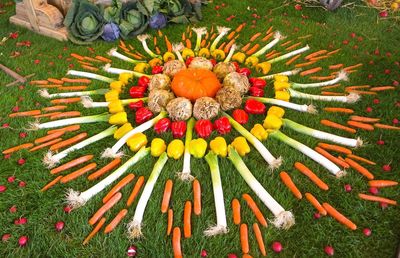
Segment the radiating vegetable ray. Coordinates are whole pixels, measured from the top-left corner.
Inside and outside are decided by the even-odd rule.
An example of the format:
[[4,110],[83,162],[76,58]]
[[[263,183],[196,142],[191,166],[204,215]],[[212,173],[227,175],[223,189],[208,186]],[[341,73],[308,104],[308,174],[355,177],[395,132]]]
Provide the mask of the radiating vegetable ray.
[[254,99],[263,103],[280,106],[291,109],[301,112],[305,112],[315,114],[317,113],[317,111],[314,105],[310,104],[311,105],[305,105],[307,104],[301,105],[297,104],[286,101],[276,99],[272,98],[257,97],[250,96],[245,98],[246,99]]
[[195,124],[195,120],[192,116],[192,118],[190,118],[187,124],[187,127],[185,139],[185,146],[183,164],[182,172],[178,172],[178,178],[182,180],[183,181],[191,181],[195,178],[191,175],[191,169],[190,165],[191,155],[189,151],[189,146],[192,139],[194,124]]
[[293,89],[289,88],[288,90],[289,92],[291,97],[305,99],[322,101],[333,102],[353,103],[357,102],[360,98],[360,95],[359,95],[355,93],[351,93],[345,96],[330,96],[316,95],[304,93],[297,91]]

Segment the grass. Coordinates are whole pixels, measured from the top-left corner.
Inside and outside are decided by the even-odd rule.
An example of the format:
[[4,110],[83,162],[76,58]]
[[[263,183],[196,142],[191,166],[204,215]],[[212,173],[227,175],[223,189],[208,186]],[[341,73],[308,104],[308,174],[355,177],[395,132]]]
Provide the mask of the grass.
[[[273,241],[280,241],[284,248],[281,257],[322,257],[324,245],[333,245],[337,257],[394,257],[399,240],[400,222],[398,207],[390,207],[382,210],[377,204],[359,200],[356,193],[369,191],[366,180],[353,170],[349,170],[347,177],[339,180],[307,158],[290,148],[274,140],[269,140],[267,145],[271,152],[284,158],[282,169],[290,173],[302,192],[310,191],[319,199],[329,202],[358,225],[358,230],[351,232],[330,218],[313,219],[314,210],[307,201],[297,201],[280,181],[278,173],[270,173],[260,155],[254,150],[244,159],[249,168],[271,194],[287,209],[292,210],[296,218],[296,225],[287,231],[278,230],[271,226],[262,230],[270,256],[275,256],[270,247]],[[91,230],[87,220],[100,206],[102,194],[90,201],[86,206],[68,214],[63,213],[63,197],[66,189],[85,190],[92,184],[83,178],[65,185],[60,185],[43,194],[37,190],[53,178],[40,162],[45,152],[30,153],[23,151],[12,155],[10,159],[0,159],[0,184],[8,187],[7,191],[0,194],[0,235],[11,233],[12,237],[7,243],[0,243],[0,256],[8,257],[124,257],[130,244],[126,237],[125,227],[120,226],[110,235],[99,234],[86,246],[82,246],[82,241]],[[350,75],[351,81],[345,85],[390,85],[395,80],[399,80],[399,69],[395,62],[399,60],[398,46],[400,42],[399,27],[391,20],[377,20],[375,11],[367,8],[341,9],[334,13],[326,12],[319,8],[305,8],[297,12],[292,5],[282,5],[283,1],[232,1],[217,11],[213,8],[223,2],[218,0],[205,9],[205,16],[200,26],[224,25],[234,28],[242,22],[252,23],[251,14],[257,12],[262,18],[256,20],[255,29],[248,27],[241,33],[240,42],[245,43],[255,32],[265,31],[272,25],[295,42],[297,37],[312,34],[310,38],[302,41],[311,45],[312,50],[343,48],[340,53],[320,64],[325,67],[329,64],[343,63],[349,65],[361,62],[365,64],[357,73]],[[19,31],[19,39],[10,39],[0,48],[1,62],[23,75],[35,73],[34,79],[59,78],[63,76],[71,63],[77,64],[68,58],[70,53],[89,54],[93,51],[102,55],[116,44],[99,41],[88,47],[48,39],[8,23],[8,19],[14,12],[14,6],[5,7],[6,13],[0,15],[1,37],[5,37],[12,32]],[[209,169],[205,161],[192,158],[192,173],[202,182],[203,196],[203,212],[201,217],[193,216],[193,238],[182,240],[182,248],[186,257],[199,257],[201,249],[206,249],[211,257],[225,257],[229,253],[240,254],[239,229],[232,223],[230,201],[244,193],[254,195],[227,159],[219,160],[230,232],[226,235],[209,238],[203,237],[203,230],[216,222]],[[181,169],[182,162],[170,160],[162,172],[146,210],[143,230],[145,239],[133,242],[138,248],[138,257],[172,257],[171,239],[166,236],[166,215],[160,213],[160,204],[165,181]],[[27,84],[23,87],[1,87],[0,124],[9,123],[11,128],[0,128],[0,150],[32,140],[46,133],[30,131],[25,139],[18,138],[31,119],[10,119],[6,117],[14,106],[19,106],[22,111],[48,105],[48,101],[36,95],[37,87]],[[376,130],[372,132],[359,131],[357,135],[363,138],[368,144],[354,153],[378,161],[377,167],[367,166],[377,178],[399,180],[399,132]],[[377,105],[373,104],[374,96],[366,96],[358,103],[352,106],[357,114],[381,118],[383,123],[389,124],[398,114],[399,88],[394,91],[381,93],[377,96],[381,103]],[[174,180],[174,191],[171,205],[175,213],[174,225],[181,226],[184,201],[192,198],[191,185]],[[318,115],[301,114],[288,110],[285,116],[309,126],[334,132],[319,125],[319,121],[323,118],[345,123],[347,116],[322,112]],[[329,192],[322,192],[292,167],[295,161],[300,161],[311,167],[330,187]],[[96,161],[99,167],[108,162],[97,158],[104,148],[113,144],[113,139],[107,138],[73,155],[69,158],[91,153],[96,154]],[[138,176],[143,175],[147,178],[156,159],[148,157],[128,171]],[[170,26],[163,31],[173,41],[179,39],[186,26]],[[288,130],[283,130],[289,135],[313,147],[318,142]],[[256,220],[242,200],[243,222],[251,225]],[[81,126],[91,135],[107,128],[106,123]],[[123,190],[124,201],[120,203],[106,216],[110,220],[122,207],[132,187],[128,187]],[[381,194],[396,200],[400,199],[398,188],[382,189]],[[253,233],[250,231],[250,252],[255,258],[260,256]],[[29,244],[24,248],[18,248],[18,238],[21,234],[29,236]],[[78,105],[71,105],[71,110],[80,110],[85,114],[99,114],[102,110],[87,110]],[[54,230],[54,223],[60,220],[66,221],[66,227],[60,234]],[[13,220],[20,217],[28,217],[27,225],[15,226]],[[30,40],[32,47],[16,47],[15,42]],[[0,72],[0,81],[3,86],[13,80]],[[271,213],[255,198],[262,211],[268,218],[272,218]],[[252,116],[247,128],[261,120],[263,116]],[[372,235],[366,238],[362,233],[364,227],[372,228]],[[346,193],[342,188],[347,182],[353,186],[352,193]],[[391,163],[392,172],[383,172],[381,166]],[[315,103],[320,108],[339,105],[327,103]],[[7,183],[7,178],[14,175],[18,178],[14,184]],[[8,58],[14,50],[22,54],[16,58]],[[272,72],[283,71],[284,65],[278,64]],[[386,144],[378,147],[375,142],[382,137]],[[21,166],[17,165],[18,158],[26,158],[26,163]],[[133,216],[134,209],[130,208],[125,223]],[[18,211],[11,214],[8,209],[16,204]],[[231,13],[237,16],[230,22],[225,20]],[[125,63],[115,62],[117,67],[130,67]],[[26,187],[18,187],[18,181],[27,182]],[[225,138],[229,141],[238,134],[233,133]],[[373,109],[372,114],[365,111],[370,105]],[[301,81],[307,80],[298,76],[292,80]],[[137,40],[129,40],[135,46],[139,46]],[[149,131],[148,135],[151,140],[155,135]],[[357,34],[356,38],[351,38],[352,31]],[[172,136],[162,137],[169,142]],[[343,44],[343,40],[350,40],[348,45]],[[384,69],[390,69],[390,74],[385,74]],[[258,10],[247,11],[248,6]],[[308,103],[300,100],[293,100],[297,103]],[[376,49],[380,51],[379,55],[373,54]],[[308,16],[305,20],[301,15]]]

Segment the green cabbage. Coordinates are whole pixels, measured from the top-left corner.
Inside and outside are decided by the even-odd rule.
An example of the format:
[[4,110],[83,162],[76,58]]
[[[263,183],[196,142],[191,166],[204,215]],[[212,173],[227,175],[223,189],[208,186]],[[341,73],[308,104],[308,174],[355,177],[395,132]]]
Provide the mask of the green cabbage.
[[120,33],[121,37],[125,39],[125,38],[143,33],[147,29],[149,21],[148,20],[148,16],[144,14],[137,9],[137,2],[128,2],[122,5],[120,23],[119,22]]

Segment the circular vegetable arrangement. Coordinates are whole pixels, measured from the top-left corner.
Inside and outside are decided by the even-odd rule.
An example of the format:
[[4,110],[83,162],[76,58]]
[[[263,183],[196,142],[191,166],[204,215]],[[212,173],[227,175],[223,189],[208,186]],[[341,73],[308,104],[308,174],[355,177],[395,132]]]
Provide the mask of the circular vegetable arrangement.
[[[171,179],[166,181],[160,212],[167,213],[167,236],[171,235],[173,252],[176,257],[182,256],[181,237],[190,238],[192,234],[192,213],[196,216],[202,216],[202,185],[191,172],[191,158],[205,159],[209,166],[213,190],[206,193],[214,196],[216,224],[204,230],[205,237],[228,233],[228,223],[219,167],[219,160],[227,157],[251,189],[253,194],[243,194],[243,200],[232,199],[233,224],[240,225],[241,248],[244,255],[249,252],[248,227],[241,219],[241,203],[246,203],[254,214],[257,222],[252,225],[261,255],[266,254],[262,231],[267,225],[267,220],[254,199],[255,197],[272,212],[271,223],[278,229],[288,229],[295,224],[295,218],[289,207],[283,207],[257,179],[242,158],[255,148],[272,171],[282,165],[282,159],[267,149],[268,141],[278,141],[293,148],[318,164],[337,178],[345,176],[345,169],[353,169],[369,180],[368,184],[374,188],[397,186],[398,182],[387,180],[376,180],[365,164],[374,166],[374,162],[353,153],[364,142],[359,138],[349,138],[314,129],[285,117],[286,110],[309,113],[310,117],[317,111],[315,106],[290,102],[295,99],[353,104],[359,100],[361,94],[394,89],[390,86],[379,87],[347,86],[345,95],[326,91],[321,95],[310,94],[299,90],[335,87],[346,79],[359,65],[344,66],[339,64],[330,66],[333,71],[329,76],[314,76],[322,67],[309,68],[305,67],[336,54],[339,50],[330,51],[322,50],[305,55],[304,61],[300,62],[303,54],[311,49],[308,45],[302,48],[287,47],[285,55],[271,49],[279,44],[284,47],[291,42],[282,43],[283,35],[269,29],[260,41],[265,45],[252,44],[262,33],[255,34],[246,45],[239,49],[235,42],[236,36],[245,25],[241,25],[231,33],[229,28],[217,27],[217,32],[207,32],[206,28],[191,28],[196,35],[192,37],[190,30],[183,33],[185,43],[173,44],[160,32],[153,40],[165,39],[166,52],[162,55],[155,53],[147,46],[148,35],[137,36],[145,53],[135,52],[121,40],[119,50],[111,49],[108,53],[111,59],[100,56],[90,57],[72,54],[87,71],[69,70],[66,78],[35,81],[30,82],[44,88],[53,88],[49,84],[55,85],[60,92],[50,94],[47,89],[40,90],[41,96],[51,99],[51,106],[38,110],[11,113],[10,117],[32,116],[37,119],[49,119],[53,121],[32,123],[31,130],[48,130],[47,135],[36,139],[33,143],[25,143],[3,151],[5,156],[26,148],[31,152],[47,149],[43,162],[55,177],[41,189],[42,193],[59,184],[65,184],[90,173],[87,180],[94,181],[88,189],[70,189],[66,196],[67,212],[81,208],[96,196],[104,195],[101,206],[88,220],[93,230],[82,243],[86,244],[104,227],[104,233],[110,233],[124,220],[130,208],[137,199],[134,215],[129,221],[127,230],[130,240],[142,237],[143,217],[157,180],[167,162],[183,162],[182,170],[177,175],[178,180],[193,182],[193,199],[185,202],[182,228],[174,224],[174,211],[170,204],[174,184]],[[299,199],[305,198],[316,210],[316,217],[329,215],[351,230],[357,229],[356,224],[345,216],[352,211],[343,211],[323,200],[319,200],[310,192],[301,192],[289,173],[282,171],[279,175],[284,185]],[[377,128],[395,130],[400,128],[379,123],[379,119],[355,115],[353,109],[341,107],[326,107],[323,111],[351,114],[346,126],[326,119],[320,121],[322,125],[352,134],[359,130],[373,130]],[[101,158],[113,158],[108,164],[96,170],[97,166],[92,160],[95,155],[85,155],[67,162],[69,155],[108,137],[113,137],[117,141],[101,153]],[[134,184],[135,176],[127,171],[150,154],[157,159],[149,177],[140,176]],[[297,162],[293,166],[322,191],[329,191],[329,186],[303,163]],[[322,141],[313,149],[281,132],[283,127]],[[89,136],[86,132],[79,133],[81,123],[107,123],[111,126],[100,133]],[[88,109],[108,108],[108,112],[84,116],[78,111],[66,111],[71,103],[80,102]],[[396,201],[373,194],[359,193],[361,199],[396,205]],[[284,60],[287,65],[294,65],[296,69],[269,74],[275,63]],[[108,219],[106,213],[122,200],[126,199],[126,208],[120,210],[114,218]],[[133,69],[122,69],[110,65],[115,58],[131,64]],[[298,74],[320,82],[298,83],[288,79]],[[108,63],[102,68],[106,72],[116,76],[107,77],[93,72],[99,70],[92,63]],[[92,80],[96,80],[103,87],[92,90],[85,90]],[[225,136],[234,131],[241,135],[228,143]],[[123,196],[120,190],[133,184],[130,196]],[[274,242],[272,247],[275,252],[282,251],[282,243]],[[128,250],[128,256],[134,256],[138,250],[132,245]],[[104,102],[94,102],[91,96],[104,96]],[[55,224],[56,231],[64,229],[64,222],[60,221]],[[149,140],[149,130],[153,130],[158,136]],[[333,255],[333,247],[326,246],[325,252]],[[122,152],[123,145],[128,146],[132,153]],[[20,240],[21,246],[27,244],[28,238]],[[81,86],[63,86],[68,83],[77,84]],[[170,133],[174,139],[166,143]],[[196,42],[193,48],[191,41],[195,37]],[[113,186],[106,194],[105,188]],[[152,57],[148,61],[144,54]],[[1,192],[7,190],[1,185]],[[220,45],[224,38],[229,39]],[[121,97],[129,94],[130,98]],[[250,122],[258,119],[258,123]]]

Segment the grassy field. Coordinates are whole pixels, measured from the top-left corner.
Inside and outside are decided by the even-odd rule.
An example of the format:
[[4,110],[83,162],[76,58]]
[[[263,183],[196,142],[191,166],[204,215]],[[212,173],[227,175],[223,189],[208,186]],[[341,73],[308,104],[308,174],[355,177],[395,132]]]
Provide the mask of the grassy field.
[[[312,217],[315,211],[306,200],[297,201],[282,183],[277,172],[271,173],[262,157],[254,150],[244,160],[253,173],[282,206],[293,212],[296,218],[296,225],[287,231],[276,229],[271,225],[262,230],[269,256],[296,257],[323,257],[325,245],[334,246],[336,257],[393,257],[399,244],[400,230],[399,207],[381,208],[378,204],[359,200],[356,194],[369,191],[366,179],[350,168],[347,176],[339,180],[333,177],[325,170],[303,155],[271,138],[265,145],[274,155],[283,157],[284,163],[280,169],[290,172],[294,180],[302,192],[312,192],[319,200],[329,202],[358,225],[357,231],[351,231],[327,216],[317,220]],[[400,29],[392,19],[377,20],[375,11],[364,7],[344,8],[334,13],[327,12],[320,8],[304,8],[300,11],[294,9],[294,4],[282,5],[282,1],[225,1],[227,6],[214,10],[224,2],[217,0],[204,9],[205,18],[198,26],[222,25],[234,28],[243,21],[248,24],[238,40],[244,45],[255,32],[265,32],[271,25],[295,42],[300,41],[311,46],[312,50],[341,48],[341,52],[319,63],[326,73],[328,65],[342,63],[349,65],[360,63],[365,64],[342,85],[390,85],[400,80],[399,65]],[[83,177],[66,185],[59,185],[45,193],[38,192],[40,188],[53,177],[41,163],[44,151],[32,153],[23,150],[0,162],[0,185],[7,185],[7,190],[0,194],[0,236],[8,232],[13,236],[6,242],[0,242],[0,257],[125,257],[129,244],[124,226],[120,226],[110,235],[99,234],[85,247],[82,242],[91,229],[87,221],[100,206],[102,195],[97,196],[84,207],[65,215],[63,209],[64,193],[69,188],[83,191],[93,184]],[[10,33],[18,32],[18,38],[10,39],[0,46],[0,59],[2,63],[24,75],[35,73],[34,79],[61,78],[73,63],[77,69],[77,63],[69,58],[70,53],[105,55],[106,51],[118,44],[99,41],[90,46],[79,46],[46,38],[9,24],[8,19],[14,12],[14,6],[8,6],[0,17],[0,37],[7,37]],[[233,198],[240,198],[244,192],[255,196],[228,160],[219,160],[229,227],[229,234],[210,238],[203,237],[203,230],[215,222],[215,213],[209,169],[206,161],[192,159],[192,173],[202,182],[203,196],[203,215],[193,217],[193,237],[182,240],[182,248],[186,257],[200,257],[200,250],[206,249],[210,257],[226,257],[228,253],[241,254],[238,227],[233,224],[230,203]],[[0,150],[36,139],[46,133],[41,131],[24,131],[31,118],[9,119],[8,115],[16,105],[23,111],[51,105],[37,94],[37,87],[28,84],[5,87],[13,79],[0,72],[0,125],[9,124],[8,128],[0,128]],[[172,257],[171,238],[166,236],[166,215],[161,213],[159,208],[165,181],[181,169],[182,161],[170,160],[162,172],[146,210],[143,229],[144,239],[132,243],[138,247],[138,257]],[[377,166],[365,166],[378,178],[400,181],[399,156],[399,132],[377,130],[371,132],[359,130],[356,134],[366,142],[365,147],[355,150],[355,154],[377,161]],[[399,87],[394,91],[385,91],[376,96],[363,96],[361,101],[351,106],[359,115],[381,118],[382,123],[391,124],[394,118],[399,118]],[[317,115],[301,114],[288,110],[285,116],[309,126],[350,137],[353,135],[321,127],[319,121],[324,118],[343,123],[347,121],[347,116],[323,112]],[[181,226],[184,202],[192,198],[191,185],[174,179],[172,206],[175,213],[175,226]],[[301,161],[311,168],[331,187],[324,193],[293,168],[294,161]],[[86,154],[95,154],[95,161],[99,167],[108,162],[99,158],[101,151],[115,142],[110,138],[71,155],[71,159]],[[130,172],[148,177],[155,159],[148,157],[132,168]],[[170,26],[162,31],[173,41],[179,40],[186,26]],[[284,128],[285,133],[312,147],[319,142]],[[400,191],[395,187],[380,190],[381,195],[400,201]],[[108,124],[82,125],[83,130],[92,135],[105,129]],[[252,225],[256,219],[242,200],[243,222]],[[124,201],[120,203],[106,216],[110,220],[123,206],[132,186],[123,189]],[[254,257],[260,257],[254,235],[250,229],[250,254]],[[70,110],[80,110],[84,114],[94,114],[103,112],[99,109],[88,110],[77,104],[71,106]],[[281,254],[274,254],[270,247],[273,241],[280,241],[284,248]],[[23,235],[29,236],[29,244],[24,248],[18,248],[18,238]],[[61,233],[54,231],[54,223],[61,220],[67,224]],[[24,225],[14,225],[14,220],[25,216],[29,222]],[[314,102],[320,110],[326,106],[347,106],[338,104]],[[262,120],[263,116],[252,116],[247,128]],[[272,214],[255,198],[265,216],[272,219]],[[281,63],[273,67],[272,72],[282,71],[288,67]],[[367,237],[362,234],[363,228],[371,228],[372,235]],[[31,47],[15,45],[23,41],[31,41]],[[344,184],[351,184],[353,190],[349,193],[344,191]],[[384,172],[381,167],[391,163],[392,171]],[[133,216],[135,210],[131,207],[124,224]],[[130,68],[127,64],[116,61],[114,66]],[[7,178],[14,175],[17,180],[13,183],[8,183]],[[296,76],[293,81],[308,81],[304,77]],[[9,207],[17,206],[17,212],[10,214]],[[235,132],[226,137],[228,141],[237,136]],[[21,157],[27,162],[22,165],[16,164]],[[132,39],[128,43],[138,47],[138,42]],[[26,138],[20,139],[20,132],[27,132]],[[297,38],[310,34],[309,38],[301,40]],[[379,98],[380,104],[374,104],[373,98]],[[252,18],[253,13],[259,14],[260,19]],[[380,139],[384,140],[384,145],[375,144]],[[236,16],[230,21],[226,20],[231,14]],[[99,83],[90,86],[94,88],[102,87]],[[292,100],[297,103],[308,103],[308,101]],[[26,182],[26,187],[20,187],[19,182]],[[21,56],[12,58],[16,50]],[[163,137],[169,142],[172,137],[168,135]],[[148,132],[149,140],[156,136]],[[255,20],[254,29],[249,25]],[[101,102],[101,96],[94,99]],[[365,111],[372,106],[372,112]]]

